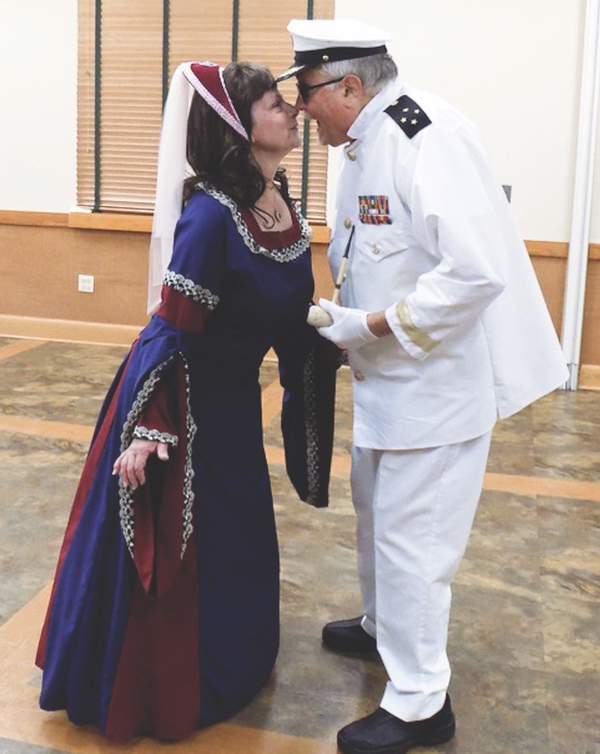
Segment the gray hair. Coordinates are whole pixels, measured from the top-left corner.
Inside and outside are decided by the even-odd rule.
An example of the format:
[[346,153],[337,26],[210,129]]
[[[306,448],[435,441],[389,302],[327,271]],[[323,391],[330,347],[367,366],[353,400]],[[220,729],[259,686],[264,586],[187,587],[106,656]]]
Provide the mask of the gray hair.
[[395,79],[398,74],[397,66],[389,54],[379,54],[361,58],[325,63],[313,69],[319,74],[333,78],[341,78],[353,74],[359,77],[367,93],[373,96],[381,90],[386,84]]

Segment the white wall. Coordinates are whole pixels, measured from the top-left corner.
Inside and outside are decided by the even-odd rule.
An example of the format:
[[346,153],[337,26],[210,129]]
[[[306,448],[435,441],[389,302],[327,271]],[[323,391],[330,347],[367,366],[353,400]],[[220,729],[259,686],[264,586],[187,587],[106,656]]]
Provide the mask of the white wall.
[[[564,242],[569,239],[585,0],[379,0],[375,5],[364,0],[336,0],[336,16],[357,19],[392,30],[394,39],[390,46],[403,78],[412,85],[430,89],[447,98],[479,125],[493,160],[500,182],[513,185],[513,206],[524,238]],[[67,212],[76,204],[76,118],[77,0],[0,0],[0,210]],[[592,240],[600,241],[600,210],[594,214]]]
[[77,0],[0,0],[0,210],[17,210],[37,212],[68,212],[76,202],[76,84],[77,62]]
[[354,18],[391,31],[394,39],[389,48],[398,65],[402,79],[411,85],[434,91],[450,101],[479,126],[501,183],[513,185],[512,204],[523,236],[530,240],[569,241],[576,143],[585,0],[412,0],[380,0],[374,5],[363,0],[336,0],[335,15],[339,18]]

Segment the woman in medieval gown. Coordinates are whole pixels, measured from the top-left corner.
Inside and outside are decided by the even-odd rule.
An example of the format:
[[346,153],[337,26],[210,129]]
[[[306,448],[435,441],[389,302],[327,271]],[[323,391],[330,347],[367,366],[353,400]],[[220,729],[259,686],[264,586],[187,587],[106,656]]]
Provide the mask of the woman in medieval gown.
[[160,150],[151,268],[162,273],[161,304],[123,362],[104,402],[69,519],[36,660],[43,671],[40,705],[45,710],[65,710],[73,724],[98,726],[105,738],[116,742],[144,734],[163,740],[181,740],[197,729],[234,715],[266,683],[274,666],[279,644],[279,558],[271,490],[263,443],[259,367],[270,348],[277,354],[284,395],[281,419],[288,473],[301,499],[319,507],[326,505],[332,443],[334,382],[338,356],[305,320],[313,292],[308,226],[290,200],[280,160],[299,143],[296,109],[282,100],[271,73],[259,65],[240,63],[222,69],[211,63],[184,63],[175,71],[166,105]]

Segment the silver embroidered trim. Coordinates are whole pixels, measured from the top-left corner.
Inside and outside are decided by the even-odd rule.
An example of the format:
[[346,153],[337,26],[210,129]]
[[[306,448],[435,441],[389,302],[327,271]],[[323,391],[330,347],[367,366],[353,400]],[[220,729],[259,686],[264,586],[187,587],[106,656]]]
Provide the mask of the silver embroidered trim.
[[[176,354],[182,359],[185,371],[186,391],[186,423],[187,447],[184,471],[183,498],[183,531],[180,555],[182,559],[187,546],[187,542],[193,531],[193,508],[194,496],[192,485],[194,473],[192,465],[192,446],[197,427],[191,414],[189,374],[187,361],[181,352]],[[142,411],[148,402],[166,368],[174,360],[175,354],[158,366],[152,371],[139,392],[126,419],[121,436],[121,453],[127,448],[135,434],[136,425]],[[127,547],[132,558],[134,557],[134,538],[133,491],[129,486],[124,485],[119,476],[119,492],[120,522],[122,531]]]
[[301,231],[300,239],[290,246],[279,249],[267,249],[259,244],[255,240],[241,214],[236,203],[226,194],[211,188],[199,182],[197,186],[230,210],[233,219],[239,233],[245,244],[252,253],[262,255],[281,263],[289,262],[299,257],[307,251],[310,245],[311,229],[304,217],[292,205],[292,209],[298,218]]
[[220,300],[218,295],[212,293],[208,290],[196,284],[192,280],[170,270],[167,270],[163,283],[167,286],[199,303],[206,305],[209,310],[215,309]]
[[170,433],[160,431],[156,429],[150,429],[139,425],[134,428],[133,437],[139,439],[162,442],[174,447],[178,445],[179,440],[178,436]]
[[319,471],[319,447],[317,425],[316,398],[316,363],[314,349],[310,349],[303,371],[304,393],[305,425],[307,444],[307,468],[308,502],[317,500],[320,492]]

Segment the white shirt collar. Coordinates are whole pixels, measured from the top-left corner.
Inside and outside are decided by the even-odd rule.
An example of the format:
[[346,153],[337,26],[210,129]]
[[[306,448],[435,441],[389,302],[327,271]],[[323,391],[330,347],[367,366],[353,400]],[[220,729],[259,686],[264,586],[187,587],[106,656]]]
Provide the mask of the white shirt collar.
[[354,141],[363,137],[368,129],[371,125],[375,116],[379,113],[384,111],[387,107],[400,97],[404,87],[401,81],[397,78],[390,82],[367,103],[350,127],[347,133],[350,140]]

